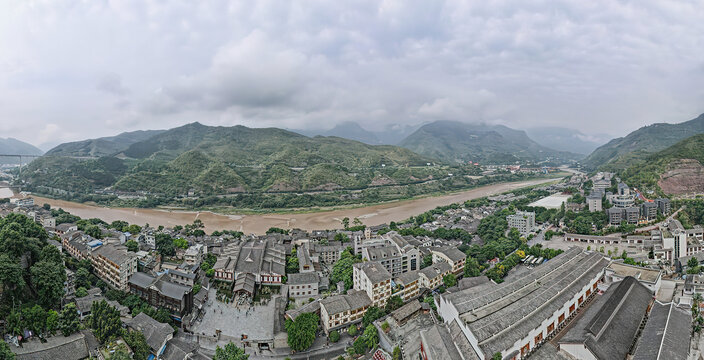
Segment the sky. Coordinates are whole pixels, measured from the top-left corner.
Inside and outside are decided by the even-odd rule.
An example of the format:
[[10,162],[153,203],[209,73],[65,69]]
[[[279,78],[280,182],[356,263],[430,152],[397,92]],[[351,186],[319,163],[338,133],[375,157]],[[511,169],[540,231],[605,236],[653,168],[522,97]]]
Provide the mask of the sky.
[[513,127],[558,126],[574,128],[588,134],[606,133],[620,136],[650,123],[688,121],[704,111],[704,5],[701,1],[531,0],[497,1],[379,1],[217,1],[41,1],[0,1],[0,137],[14,137],[45,148],[52,144],[142,129],[165,129],[196,121],[210,125],[237,125],[307,129],[330,128],[340,122],[355,121],[367,129],[378,130],[396,124],[419,124],[436,120],[497,123]]

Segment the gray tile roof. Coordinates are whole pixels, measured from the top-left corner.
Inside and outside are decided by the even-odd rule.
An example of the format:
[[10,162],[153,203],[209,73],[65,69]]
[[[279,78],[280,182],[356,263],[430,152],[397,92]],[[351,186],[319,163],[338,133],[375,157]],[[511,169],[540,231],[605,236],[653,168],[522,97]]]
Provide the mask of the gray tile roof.
[[134,331],[138,331],[143,333],[146,339],[147,344],[149,345],[153,353],[157,353],[160,349],[162,345],[166,342],[168,337],[172,335],[174,331],[170,325],[158,322],[144,313],[139,313],[138,315],[126,322],[127,326]]
[[185,340],[180,338],[173,338],[167,342],[167,345],[163,353],[160,357],[160,359],[167,360],[184,360],[187,355],[195,353],[199,348],[198,343]]
[[581,289],[588,285],[592,279],[602,272],[608,261],[601,254],[584,252],[576,246],[533,270],[525,276],[517,277],[500,284],[484,288],[488,285],[480,285],[482,292],[472,288],[440,296],[445,300],[452,303],[471,332],[476,337],[484,353],[489,354],[506,350],[561,308]]
[[363,272],[369,279],[373,284],[379,283],[386,280],[390,280],[392,278],[391,274],[384,266],[377,262],[373,261],[367,261],[369,262],[357,263],[352,266],[357,268]]
[[429,360],[454,360],[463,359],[453,342],[448,329],[443,325],[435,325],[427,330],[423,330],[420,332],[421,340],[424,346],[425,353]]
[[418,271],[427,277],[428,279],[432,279],[438,276],[443,273],[451,271],[451,266],[446,262],[438,262],[424,268]]
[[332,315],[355,309],[359,309],[368,306],[372,303],[365,291],[351,291],[344,295],[334,295],[321,300],[320,306],[325,308],[329,315]]
[[402,322],[412,315],[421,310],[421,303],[417,300],[413,300],[392,312],[391,315],[398,323]]
[[312,272],[308,272],[306,273],[299,273],[289,274],[287,284],[292,285],[310,284],[315,283],[316,285],[319,281],[318,273]]
[[119,265],[132,258],[136,257],[136,254],[127,251],[126,247],[121,245],[105,244],[94,250],[93,249],[93,253],[100,255]]
[[16,355],[16,359],[21,360],[77,360],[89,357],[89,350],[83,333],[79,332],[67,337],[61,336],[54,336],[47,338],[45,344],[38,340],[34,340],[24,343],[22,347],[9,346]]
[[689,310],[678,308],[673,303],[665,304],[656,301],[652,308],[649,318],[638,342],[633,359],[635,360],[686,359],[688,355],[691,335],[690,331],[692,318]]
[[142,288],[149,288],[154,287],[163,295],[175,299],[182,299],[187,293],[191,291],[189,287],[170,281],[169,277],[165,274],[155,277],[142,272],[137,272],[130,277],[129,282],[130,283]]
[[443,254],[447,257],[454,262],[457,262],[466,259],[466,254],[454,247],[435,247],[430,250],[435,251]]
[[623,281],[614,284],[599,298],[593,303],[561,339],[558,343],[584,344],[599,359],[624,359],[628,353],[638,331],[643,318],[653,297],[652,292],[633,277],[626,277]]

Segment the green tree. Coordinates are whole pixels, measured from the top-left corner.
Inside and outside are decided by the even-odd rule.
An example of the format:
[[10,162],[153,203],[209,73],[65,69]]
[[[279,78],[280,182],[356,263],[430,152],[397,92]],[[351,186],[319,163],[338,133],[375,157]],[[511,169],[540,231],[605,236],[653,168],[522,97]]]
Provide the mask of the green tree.
[[347,250],[343,251],[339,260],[334,264],[331,274],[330,279],[333,284],[336,284],[342,280],[345,284],[345,290],[352,288],[353,284],[353,265],[360,261],[353,255]]
[[40,261],[47,261],[59,264],[63,264],[63,258],[58,248],[52,245],[47,245],[42,248],[40,255]]
[[300,351],[308,349],[314,343],[319,322],[319,316],[314,313],[307,313],[298,316],[295,321],[287,320],[285,326],[288,336],[288,344],[291,349],[295,351]]
[[699,264],[698,260],[694,257],[693,257],[688,260],[687,265],[689,268],[693,268],[698,266]]
[[464,274],[465,277],[475,277],[480,276],[481,273],[478,261],[473,257],[468,255],[465,263]]
[[0,359],[5,360],[15,360],[16,358],[15,354],[12,352],[8,344],[4,341],[0,341]]
[[335,238],[334,236],[334,241],[339,241],[343,243],[348,242],[350,241],[349,237],[344,233],[336,233]]
[[217,345],[215,355],[212,360],[247,360],[249,357],[249,355],[245,354],[244,350],[236,346],[234,343],[230,342],[222,348]]
[[76,291],[75,293],[76,297],[80,298],[84,297],[88,295],[87,289],[83,287],[79,287]]
[[46,318],[46,326],[45,331],[49,334],[53,336],[58,329],[59,321],[59,315],[57,311],[53,310],[49,310],[47,313]]
[[454,274],[450,273],[450,274],[444,276],[443,278],[443,282],[446,288],[448,288],[456,285],[457,281],[456,277]]
[[90,280],[90,275],[89,270],[83,267],[81,267],[76,270],[75,277],[75,286],[77,287],[90,288],[91,285]]
[[41,261],[31,267],[30,271],[33,285],[39,296],[37,301],[46,308],[52,308],[58,305],[64,293],[64,283],[66,280],[66,274],[62,265],[46,261]]
[[64,306],[59,316],[58,321],[58,328],[64,336],[68,336],[79,331],[80,327],[80,321],[77,309],[75,303],[69,303]]
[[158,233],[155,237],[155,246],[157,251],[163,256],[171,256],[175,255],[175,247],[173,239],[167,234],[162,233]]
[[370,325],[376,320],[382,317],[386,314],[384,310],[376,306],[372,306],[367,309],[367,310],[364,315],[362,321],[362,328],[366,328]]
[[395,347],[394,347],[392,355],[392,360],[402,360],[402,355],[399,347],[397,346]]
[[121,349],[117,349],[109,358],[109,360],[131,360],[131,358],[128,353]]
[[502,356],[500,352],[495,353],[492,357],[492,360],[502,360]]
[[340,333],[336,330],[334,330],[330,332],[329,337],[330,342],[335,343],[339,341],[340,339]]
[[130,240],[125,243],[127,250],[131,252],[135,252],[139,251],[139,245],[136,241],[132,240]]
[[174,246],[175,248],[186,249],[189,247],[188,241],[182,238],[177,238],[173,240]]
[[2,296],[11,299],[19,299],[26,285],[23,275],[23,270],[19,263],[13,260],[6,254],[2,254],[0,257],[0,284],[2,284]]
[[344,217],[341,222],[345,230],[347,230],[349,227],[350,221],[349,217]]
[[31,330],[37,334],[42,334],[46,326],[46,320],[47,314],[45,310],[39,305],[35,305],[32,307],[24,308],[22,312],[23,320],[27,328]]
[[376,347],[378,345],[379,341],[378,329],[372,324],[371,324],[366,327],[363,335],[364,341],[367,347],[367,348],[372,349]]
[[429,255],[424,256],[422,260],[423,260],[421,264],[421,269],[422,269],[431,265],[432,265],[432,254],[427,254]]
[[98,239],[102,239],[103,235],[102,236],[102,231],[98,225],[87,225],[85,228],[84,232],[88,235],[94,238]]
[[127,344],[133,352],[133,360],[145,360],[150,356],[151,352],[150,348],[146,341],[144,334],[140,332],[134,331],[130,331],[123,336],[123,339]]
[[353,337],[357,335],[358,331],[357,326],[353,324],[348,329],[348,334]]
[[297,248],[296,250],[295,248],[291,250],[291,254],[287,257],[286,262],[286,268],[285,270],[287,274],[298,273],[299,271],[299,261],[297,255]]
[[91,308],[91,314],[88,323],[93,330],[96,337],[102,344],[108,341],[119,335],[122,329],[122,323],[120,319],[120,314],[118,310],[111,306],[104,300],[98,302],[94,302]]
[[385,307],[386,311],[387,312],[391,312],[403,306],[403,301],[400,297],[396,295],[397,296],[392,296],[388,299]]

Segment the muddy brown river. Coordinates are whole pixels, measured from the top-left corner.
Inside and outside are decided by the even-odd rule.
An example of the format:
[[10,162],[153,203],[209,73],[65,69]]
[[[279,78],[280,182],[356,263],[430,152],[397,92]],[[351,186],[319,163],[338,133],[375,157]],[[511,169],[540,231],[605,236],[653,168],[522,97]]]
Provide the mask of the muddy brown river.
[[532,186],[557,180],[558,179],[538,179],[516,182],[492,184],[465,191],[445,195],[392,202],[363,207],[306,213],[239,215],[228,215],[202,211],[188,211],[130,208],[110,208],[39,197],[35,197],[35,204],[49,203],[53,208],[61,208],[83,218],[99,218],[107,222],[123,220],[133,224],[155,226],[162,225],[167,227],[192,223],[196,219],[200,219],[205,225],[205,232],[225,229],[242,231],[247,234],[264,234],[269,227],[298,228],[306,230],[333,229],[341,227],[341,219],[347,217],[351,219],[358,218],[366,225],[370,226],[403,220],[436,207],[497,194],[528,186]]

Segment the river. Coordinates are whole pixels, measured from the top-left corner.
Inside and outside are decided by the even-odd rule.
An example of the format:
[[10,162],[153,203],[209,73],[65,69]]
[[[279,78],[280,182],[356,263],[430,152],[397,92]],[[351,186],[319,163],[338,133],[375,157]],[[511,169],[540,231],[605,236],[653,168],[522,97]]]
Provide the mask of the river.
[[347,217],[351,219],[358,218],[367,226],[372,226],[393,221],[400,221],[437,207],[497,194],[524,187],[537,185],[558,180],[556,179],[538,179],[515,182],[492,184],[460,192],[445,195],[398,201],[355,208],[306,213],[241,215],[228,215],[200,211],[173,211],[157,209],[123,208],[104,207],[39,197],[34,196],[36,205],[47,203],[54,208],[61,208],[83,218],[99,218],[107,222],[123,220],[132,224],[156,226],[161,225],[168,227],[192,223],[195,219],[199,219],[204,223],[206,232],[225,229],[242,231],[247,234],[264,234],[269,227],[298,228],[305,230],[335,229],[341,227],[341,219]]

